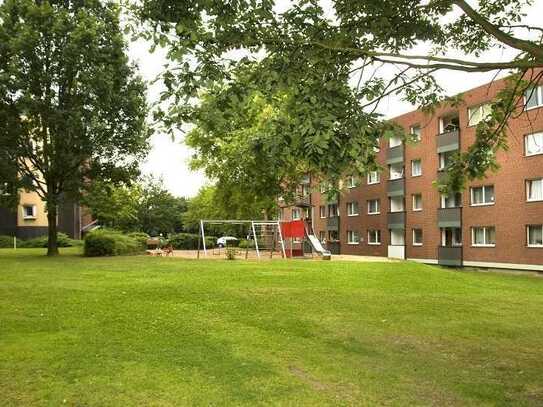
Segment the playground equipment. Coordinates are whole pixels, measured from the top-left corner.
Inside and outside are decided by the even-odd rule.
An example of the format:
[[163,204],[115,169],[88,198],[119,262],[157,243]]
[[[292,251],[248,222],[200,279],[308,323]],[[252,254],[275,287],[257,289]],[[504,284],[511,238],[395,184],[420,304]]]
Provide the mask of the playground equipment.
[[[276,221],[256,220],[200,220],[197,258],[200,258],[200,249],[203,249],[203,255],[207,256],[209,251],[206,245],[205,225],[241,225],[245,230],[248,242],[253,241],[256,253],[256,257],[260,259],[264,252],[269,251],[269,255],[270,259],[277,250],[283,258],[286,257],[285,248],[281,229],[280,222]],[[249,245],[248,243],[245,252],[245,258],[248,258],[249,250]]]
[[[271,259],[276,251],[284,258],[304,258],[307,251],[321,256],[323,260],[331,260],[331,254],[329,250],[324,249],[321,243],[311,231],[311,227],[302,220],[296,220],[288,222],[257,220],[200,220],[197,258],[200,258],[200,251],[207,258],[209,250],[206,244],[206,225],[212,226],[227,225],[238,225],[242,227],[242,234],[247,237],[248,243],[253,242],[256,256],[259,260],[265,252],[269,252],[269,256]],[[245,258],[249,258],[249,244],[246,245],[245,252]],[[212,254],[217,254],[213,248]],[[311,249],[306,250],[307,244]]]

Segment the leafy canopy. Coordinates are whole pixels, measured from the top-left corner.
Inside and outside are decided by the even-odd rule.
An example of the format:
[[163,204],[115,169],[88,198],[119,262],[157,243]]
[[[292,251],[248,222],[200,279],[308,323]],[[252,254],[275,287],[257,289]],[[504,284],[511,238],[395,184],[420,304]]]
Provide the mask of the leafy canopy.
[[0,167],[0,178],[14,183],[14,173],[22,180],[28,180],[26,187],[35,190],[46,203],[49,222],[49,254],[56,254],[56,226],[57,206],[64,198],[77,199],[89,184],[97,180],[116,182],[131,179],[137,172],[139,160],[146,154],[148,133],[145,126],[147,110],[144,83],[137,77],[134,66],[129,63],[126,53],[127,47],[119,23],[120,9],[114,2],[93,0],[64,1],[6,0],[0,5],[0,146],[0,162],[9,163],[8,168]]
[[[219,181],[219,188],[240,184],[260,193],[274,194],[306,171],[323,178],[335,179],[347,172],[362,175],[375,167],[374,148],[377,139],[400,131],[376,113],[379,103],[388,95],[399,94],[404,99],[431,112],[437,104],[446,102],[443,92],[433,75],[443,69],[477,72],[508,70],[512,75],[508,88],[502,92],[494,103],[491,116],[477,128],[477,142],[467,152],[458,155],[451,165],[445,188],[461,189],[468,179],[483,176],[490,169],[496,169],[495,153],[506,146],[506,122],[518,107],[524,93],[542,75],[531,69],[543,67],[542,27],[522,24],[524,13],[533,2],[529,0],[481,0],[475,9],[465,0],[334,0],[325,3],[315,0],[296,0],[286,7],[273,0],[202,1],[145,0],[134,10],[138,23],[145,22],[143,35],[157,45],[166,47],[171,64],[162,77],[167,89],[162,98],[170,102],[170,109],[157,112],[156,118],[170,130],[190,122],[196,126],[186,140],[197,151],[194,166],[205,169],[209,176]],[[485,51],[502,47],[515,55],[509,60],[481,62],[479,58]],[[425,44],[430,51],[416,56],[410,49]],[[466,58],[450,57],[451,51],[461,51]]]

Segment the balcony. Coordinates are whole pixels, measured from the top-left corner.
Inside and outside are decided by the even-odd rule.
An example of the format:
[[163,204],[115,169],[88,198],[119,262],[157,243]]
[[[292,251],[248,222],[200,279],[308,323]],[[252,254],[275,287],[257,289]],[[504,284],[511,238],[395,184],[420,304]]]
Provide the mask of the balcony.
[[454,207],[452,208],[438,208],[438,228],[461,228],[462,212],[462,207]]
[[333,217],[331,217],[327,218],[327,230],[332,231],[338,231],[339,229],[339,217],[337,216]]
[[402,212],[389,212],[388,215],[388,229],[404,229],[405,227],[405,221],[406,215],[405,211],[400,211]]
[[460,135],[459,130],[452,131],[446,132],[438,135],[437,146],[437,152],[440,153],[457,150],[460,148]]
[[295,206],[297,207],[306,208],[311,206],[310,199],[310,195],[304,195],[306,196],[298,195],[295,199]]
[[438,246],[438,263],[439,265],[459,267],[463,266],[463,254],[462,247],[444,246]]
[[403,155],[403,145],[399,145],[388,149],[387,154],[387,158],[386,163],[388,164],[403,163],[404,160]]
[[400,179],[392,180],[388,180],[387,191],[389,197],[398,196],[405,196],[404,179],[402,178]]

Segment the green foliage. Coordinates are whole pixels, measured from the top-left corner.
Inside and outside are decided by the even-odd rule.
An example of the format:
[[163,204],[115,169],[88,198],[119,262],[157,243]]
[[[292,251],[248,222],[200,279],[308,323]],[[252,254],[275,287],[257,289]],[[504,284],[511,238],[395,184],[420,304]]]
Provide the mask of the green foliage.
[[139,237],[132,237],[124,234],[118,231],[103,229],[90,232],[85,238],[84,241],[84,255],[88,257],[115,256],[136,254],[141,253],[145,250]]
[[242,249],[251,248],[249,249],[255,248],[255,245],[254,240],[251,240],[243,239],[239,241],[238,247]]
[[[45,235],[25,240],[20,240],[18,243],[18,247],[23,248],[48,248],[48,236]],[[66,234],[62,233],[57,233],[57,243],[58,247],[67,247],[80,246],[83,242],[69,238]]]
[[[13,236],[0,235],[0,248],[13,248],[14,244],[14,240]],[[20,242],[19,238],[18,240],[17,238],[17,246],[19,246]]]
[[[167,50],[173,66],[162,75],[167,89],[162,96],[162,102],[170,102],[169,109],[156,111],[156,117],[170,132],[187,122],[194,124],[186,142],[197,151],[193,166],[204,171],[209,178],[217,181],[218,190],[238,191],[246,197],[251,193],[259,200],[274,198],[284,190],[293,191],[302,174],[311,173],[336,185],[338,179],[346,174],[362,175],[375,168],[375,145],[378,138],[401,132],[376,113],[380,102],[388,96],[398,96],[416,106],[430,110],[442,102],[457,106],[461,98],[447,98],[433,74],[443,69],[477,72],[504,70],[520,75],[532,68],[543,68],[542,26],[524,26],[521,19],[533,0],[480,0],[474,10],[466,0],[431,1],[419,0],[361,1],[349,0],[315,1],[294,1],[286,5],[282,2],[241,0],[236,2],[145,0],[134,7],[136,19],[133,25],[148,27],[141,35]],[[476,145],[468,155],[458,157],[455,170],[449,172],[449,186],[455,189],[462,187],[466,181],[496,168],[494,152],[504,147],[501,135],[489,137],[492,133],[478,128]],[[479,60],[483,51],[506,48],[515,57],[486,63]],[[427,55],[414,55],[413,48],[421,45],[431,48]],[[513,86],[515,97],[519,104],[524,88]],[[465,59],[450,57],[459,50],[465,54]],[[507,99],[500,95],[495,104],[506,104]],[[241,50],[242,57],[232,58],[233,50]],[[530,82],[537,83],[542,77],[534,74]],[[500,133],[502,121],[491,130]],[[393,71],[381,68],[383,64],[394,67]]]
[[20,0],[5,0],[0,5],[0,146],[0,162],[9,164],[0,166],[0,179],[13,178],[13,174],[32,181],[31,187],[46,202],[49,221],[49,255],[57,254],[55,227],[58,206],[63,198],[77,199],[90,182],[98,180],[115,181],[132,179],[138,172],[138,164],[148,151],[147,141],[149,133],[145,125],[147,110],[145,98],[145,85],[126,56],[127,46],[120,28],[119,6],[111,1],[82,0],[77,2]]
[[140,246],[141,247],[145,249],[147,248],[147,241],[149,240],[150,236],[147,234],[143,232],[132,232],[127,234],[127,236],[137,241]]
[[227,247],[225,251],[225,256],[226,260],[236,260],[237,250],[236,248]]
[[[179,233],[170,236],[168,240],[168,244],[169,242],[175,250],[197,250],[198,246],[199,234],[183,233]],[[206,248],[214,248],[216,245],[217,238],[212,236],[206,236]],[[203,247],[201,244],[200,246],[201,250]]]
[[93,216],[99,223],[108,227],[125,231],[142,231],[151,235],[175,233],[183,230],[182,217],[187,208],[187,202],[185,198],[174,197],[165,187],[162,180],[149,177],[145,177],[130,185],[116,185],[106,182],[97,182],[92,185],[89,192],[84,197],[83,202],[90,209]]

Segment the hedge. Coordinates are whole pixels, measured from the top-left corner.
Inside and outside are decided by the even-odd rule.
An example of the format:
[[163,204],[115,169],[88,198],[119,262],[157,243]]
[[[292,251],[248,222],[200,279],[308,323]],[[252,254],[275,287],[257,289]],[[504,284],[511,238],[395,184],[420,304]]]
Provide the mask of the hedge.
[[140,238],[122,234],[123,233],[112,230],[100,229],[91,232],[85,237],[84,244],[84,255],[90,257],[109,256],[128,255],[142,253],[144,252],[144,246],[143,246]]
[[[174,249],[179,250],[194,250],[198,249],[199,234],[179,233],[170,236],[168,243],[170,243]],[[216,245],[217,238],[212,236],[206,236],[206,248],[214,248]]]
[[[25,248],[47,248],[48,244],[48,236],[40,236],[32,239],[18,241],[18,247]],[[58,247],[70,247],[77,246],[81,244],[81,242],[70,238],[64,233],[57,233],[57,241]]]
[[[11,236],[4,235],[0,235],[0,248],[13,248],[13,237]],[[17,240],[17,246],[21,245],[20,244],[20,240],[18,238]]]
[[243,249],[250,248],[255,248],[255,244],[254,240],[251,240],[243,239],[239,241],[239,248],[245,248]]

